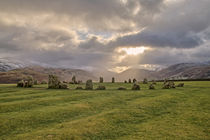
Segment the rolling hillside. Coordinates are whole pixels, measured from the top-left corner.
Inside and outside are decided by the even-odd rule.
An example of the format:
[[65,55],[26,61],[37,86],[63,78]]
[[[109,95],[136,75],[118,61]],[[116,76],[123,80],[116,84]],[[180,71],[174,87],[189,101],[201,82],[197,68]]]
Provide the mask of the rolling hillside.
[[85,80],[91,79],[94,81],[98,81],[98,80],[100,76],[104,77],[104,81],[106,82],[110,82],[111,81],[111,77],[115,77],[115,81],[121,82],[129,79],[129,78],[133,79],[134,78],[140,81],[146,78],[150,80],[154,80],[171,79],[210,79],[210,63],[183,63],[177,64],[170,66],[167,68],[157,71],[153,71],[142,69],[129,69],[120,73],[116,73],[110,72],[106,70],[89,72],[84,70],[78,69],[51,68],[47,67],[39,66],[30,66],[24,63],[21,63],[17,61],[6,60],[0,59],[0,83],[15,83],[23,78],[23,77],[31,75],[35,79],[39,81],[47,81],[48,79],[48,75],[51,74],[57,75],[60,79],[62,81],[71,81],[72,76],[75,75],[77,78],[77,80],[87,81]]
[[39,81],[47,81],[48,79],[48,75],[51,74],[57,75],[60,79],[62,81],[71,81],[72,76],[76,75],[75,76],[77,77],[77,80],[81,80],[85,81],[88,79],[97,80],[97,78],[90,73],[86,71],[82,70],[74,69],[70,69],[52,68],[46,68],[38,66],[33,66],[35,67],[28,67],[17,69],[12,70],[5,72],[0,72],[0,83],[15,83],[20,80],[24,77],[29,75],[35,77],[33,78]]

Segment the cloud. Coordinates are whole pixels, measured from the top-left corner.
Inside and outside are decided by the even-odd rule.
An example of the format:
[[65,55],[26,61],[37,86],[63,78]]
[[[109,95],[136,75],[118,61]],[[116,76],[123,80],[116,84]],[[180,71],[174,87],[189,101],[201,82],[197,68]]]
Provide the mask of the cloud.
[[[25,0],[0,0],[0,57],[8,56],[16,59],[27,60],[38,63],[47,64],[51,66],[63,67],[86,68],[92,68],[111,69],[123,67],[133,67],[137,65],[166,65],[180,62],[203,61],[210,61],[209,51],[210,29],[210,17],[209,0],[144,0],[51,0],[37,0],[33,1]],[[114,50],[121,47],[139,47],[144,46],[153,48],[141,54],[134,56],[123,56],[127,54],[118,53]]]

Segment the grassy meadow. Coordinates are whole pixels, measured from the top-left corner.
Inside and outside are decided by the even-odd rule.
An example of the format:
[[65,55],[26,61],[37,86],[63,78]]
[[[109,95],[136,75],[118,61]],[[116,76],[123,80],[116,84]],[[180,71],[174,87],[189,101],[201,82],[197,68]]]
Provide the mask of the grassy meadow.
[[[34,140],[38,139],[43,140],[69,140],[88,139],[95,140],[106,139],[135,140],[144,139],[148,140],[152,139],[156,139],[205,140],[210,140],[210,82],[185,82],[184,88],[168,89],[161,89],[162,83],[157,83],[155,90],[149,90],[147,85],[141,84],[141,91],[131,91],[132,84],[118,83],[106,83],[100,84],[106,86],[107,90],[101,91],[95,90],[91,91],[81,90],[73,90],[79,85],[70,85],[70,90],[57,90],[47,89],[47,85],[37,85],[32,88],[18,88],[12,84],[0,85],[0,140],[7,140],[13,139],[22,140]],[[118,87],[126,87],[128,90],[121,91],[117,90]],[[99,85],[95,82],[94,86],[95,88]]]

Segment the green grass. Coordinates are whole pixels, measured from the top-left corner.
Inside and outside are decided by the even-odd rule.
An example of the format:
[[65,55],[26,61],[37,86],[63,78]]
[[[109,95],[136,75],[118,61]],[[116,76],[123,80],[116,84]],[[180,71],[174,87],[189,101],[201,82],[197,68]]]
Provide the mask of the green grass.
[[[144,139],[161,139],[206,140],[210,139],[210,82],[185,82],[185,88],[167,89],[161,89],[162,83],[158,83],[155,90],[148,90],[148,85],[141,84],[141,91],[131,91],[132,84],[116,83],[107,83],[101,84],[106,86],[107,90],[103,91],[72,90],[77,86],[70,84],[70,90],[51,90],[47,89],[47,85],[38,85],[33,88],[17,88],[16,85],[0,85],[0,139],[10,139],[29,140],[38,139],[43,140],[47,139],[51,140],[58,139],[66,140],[89,139],[121,139],[125,140]],[[117,88],[122,86],[129,90],[123,91],[118,91]],[[94,84],[95,89],[98,84]]]

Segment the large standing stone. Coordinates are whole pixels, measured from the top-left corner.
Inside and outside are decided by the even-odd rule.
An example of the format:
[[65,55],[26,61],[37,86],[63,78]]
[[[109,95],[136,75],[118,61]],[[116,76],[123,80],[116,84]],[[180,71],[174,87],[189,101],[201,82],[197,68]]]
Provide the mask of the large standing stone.
[[27,76],[29,77],[24,78],[24,80],[22,80],[17,83],[17,87],[25,87],[26,88],[33,87],[34,83],[33,78],[32,76]]
[[86,81],[86,85],[85,89],[88,90],[93,90],[93,85],[92,80],[88,80]]
[[68,85],[64,83],[62,83],[59,81],[57,76],[53,75],[49,75],[48,88],[51,89],[68,89]]
[[163,89],[166,89],[175,88],[175,83],[171,81],[166,81],[168,82],[164,82],[163,87]]
[[116,78],[112,77],[112,83],[115,83],[115,79]]
[[59,81],[57,76],[53,75],[49,75],[48,88],[51,89],[59,89],[60,81]]
[[103,83],[103,77],[100,77],[99,82],[102,83]]
[[179,87],[184,87],[184,83],[180,83],[176,86]]
[[73,76],[72,79],[72,83],[77,84],[76,77],[77,76]]

